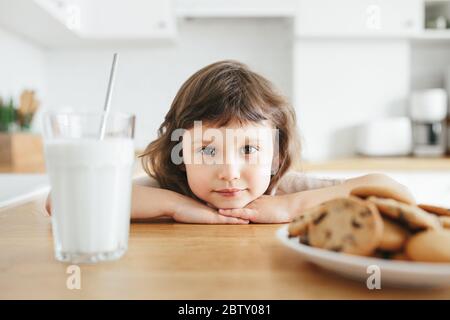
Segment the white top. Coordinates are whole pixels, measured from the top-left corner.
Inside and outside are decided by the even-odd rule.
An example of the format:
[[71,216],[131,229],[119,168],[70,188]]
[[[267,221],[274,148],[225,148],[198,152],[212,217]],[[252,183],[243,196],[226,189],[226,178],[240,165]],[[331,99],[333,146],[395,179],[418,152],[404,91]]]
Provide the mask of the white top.
[[[340,184],[346,181],[343,179],[335,179],[321,178],[295,171],[289,171],[281,178],[278,187],[274,188],[270,194],[275,195],[287,194],[309,190],[322,188]],[[151,187],[160,188],[159,184],[154,178],[147,176],[143,176],[134,179],[134,183],[140,185]]]

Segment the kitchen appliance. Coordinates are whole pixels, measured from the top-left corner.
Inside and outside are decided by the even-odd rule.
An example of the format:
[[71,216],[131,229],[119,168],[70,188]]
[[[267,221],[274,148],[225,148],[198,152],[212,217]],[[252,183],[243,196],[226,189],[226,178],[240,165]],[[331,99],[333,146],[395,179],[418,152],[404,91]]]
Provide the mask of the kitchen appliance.
[[413,154],[416,156],[441,156],[445,154],[446,150],[446,129],[447,107],[447,95],[445,90],[440,88],[436,88],[412,92],[410,106],[410,117],[412,122],[413,144]]
[[411,123],[408,117],[393,117],[391,118],[386,118],[373,120],[359,126],[357,133],[356,149],[358,154],[369,156],[405,156],[410,155],[412,147]]

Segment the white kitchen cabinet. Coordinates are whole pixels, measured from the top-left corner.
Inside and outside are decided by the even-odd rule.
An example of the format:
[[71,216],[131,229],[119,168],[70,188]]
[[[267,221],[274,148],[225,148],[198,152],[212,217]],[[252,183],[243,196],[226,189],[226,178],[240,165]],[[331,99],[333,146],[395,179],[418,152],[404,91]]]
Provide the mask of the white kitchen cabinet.
[[223,18],[250,17],[294,17],[296,12],[297,0],[175,0],[175,7],[177,16],[184,17],[206,18],[210,17]]
[[129,42],[135,40],[145,41],[159,39],[172,39],[176,34],[176,19],[171,0],[160,1],[154,0],[13,0],[0,0],[0,25],[37,43],[47,47],[96,45],[124,41]]
[[73,30],[82,38],[112,39],[154,38],[169,37],[175,35],[175,20],[170,1],[144,0],[50,0],[39,0],[39,2],[48,2],[59,3],[63,2],[66,26]]
[[295,32],[298,37],[334,37],[338,36],[349,37],[360,36],[364,37],[371,36],[411,36],[421,31],[423,27],[423,0],[299,0],[296,19]]

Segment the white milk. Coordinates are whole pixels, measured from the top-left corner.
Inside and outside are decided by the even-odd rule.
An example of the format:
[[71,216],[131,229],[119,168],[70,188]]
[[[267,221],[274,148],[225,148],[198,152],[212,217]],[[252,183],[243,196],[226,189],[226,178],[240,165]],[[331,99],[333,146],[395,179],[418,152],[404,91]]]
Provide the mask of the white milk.
[[90,139],[56,140],[45,143],[46,160],[51,184],[52,212],[52,224],[56,255],[57,259],[67,261],[76,259],[92,261],[107,260],[120,257],[127,250],[130,216],[132,175],[134,162],[134,149],[132,139],[119,138],[100,140]]

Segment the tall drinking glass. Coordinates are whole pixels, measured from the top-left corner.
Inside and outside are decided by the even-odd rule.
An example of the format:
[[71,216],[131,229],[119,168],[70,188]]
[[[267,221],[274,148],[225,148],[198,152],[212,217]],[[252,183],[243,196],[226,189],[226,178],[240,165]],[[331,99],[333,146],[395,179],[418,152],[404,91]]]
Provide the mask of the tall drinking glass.
[[[84,113],[74,112],[51,112],[44,114],[44,143],[46,166],[51,185],[52,227],[56,259],[63,262],[80,263],[91,263],[118,259],[127,251],[128,243],[130,216],[132,178],[134,163],[134,137],[135,115],[113,112]],[[103,118],[106,124],[104,137],[100,140],[100,134]]]

